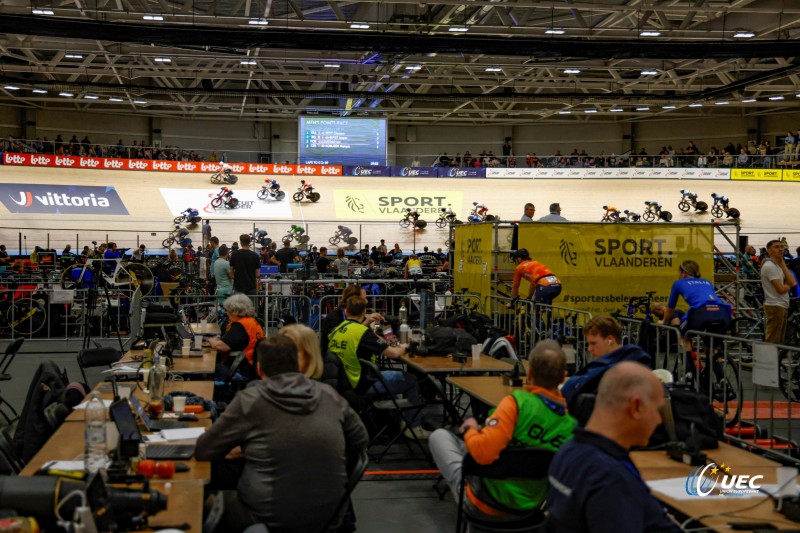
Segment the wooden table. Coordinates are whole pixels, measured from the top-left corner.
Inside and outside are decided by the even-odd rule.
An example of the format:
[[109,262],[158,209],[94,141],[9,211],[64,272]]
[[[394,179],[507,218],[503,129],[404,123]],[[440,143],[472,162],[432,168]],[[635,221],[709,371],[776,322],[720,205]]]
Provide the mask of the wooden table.
[[400,359],[413,368],[425,374],[453,374],[476,373],[500,373],[511,372],[514,366],[486,355],[481,355],[480,359],[477,364],[473,360],[470,355],[465,363],[458,363],[453,361],[451,357],[437,356],[422,357],[405,354]]
[[[769,497],[760,495],[754,498],[726,497],[680,499],[654,491],[654,496],[668,506],[686,517],[698,518],[703,525],[722,531],[729,530],[728,524],[732,522],[769,522],[781,529],[798,529],[798,524],[790,521],[782,515],[774,511],[774,505]],[[721,442],[718,449],[705,450],[709,462],[730,466],[734,475],[764,475],[759,484],[775,484],[777,480],[777,470],[781,465],[776,462],[735,446]],[[696,468],[670,459],[664,451],[639,451],[631,453],[631,457],[645,481],[687,477]],[[699,518],[711,514],[717,515],[725,512],[729,515]]]
[[514,387],[504,384],[502,376],[448,376],[446,382],[460,389],[473,398],[478,400],[491,407],[497,406],[504,397],[509,395],[515,390],[521,389],[521,387]]
[[166,526],[174,526],[186,523],[190,525],[189,531],[202,533],[203,516],[204,482],[197,480],[176,480],[171,482],[158,480],[151,482],[151,489],[155,489],[167,495],[167,509],[149,518],[150,530],[157,530],[162,529]]
[[[215,371],[217,351],[210,348],[204,348],[202,357],[184,357],[180,356],[172,358],[172,366],[168,372],[184,375],[188,377],[207,375],[213,375]],[[140,362],[144,354],[143,350],[132,350],[125,353],[119,361],[129,363],[133,366]]]
[[190,326],[192,333],[196,335],[201,335],[214,336],[221,335],[221,331],[220,327],[218,323],[207,323],[204,329],[201,323],[191,323]]
[[[182,391],[190,392],[209,400],[213,399],[214,385],[214,381],[179,381],[167,380],[164,389],[165,394],[173,392]],[[148,394],[138,387],[135,382],[119,382],[117,387],[134,387],[133,392],[138,399],[143,402],[148,402],[150,398]],[[99,391],[103,400],[113,400],[113,393],[110,383],[101,382],[94,389]],[[83,421],[85,418],[85,409],[75,409],[67,416],[66,421]],[[196,415],[200,418],[208,418],[210,413],[204,412]]]

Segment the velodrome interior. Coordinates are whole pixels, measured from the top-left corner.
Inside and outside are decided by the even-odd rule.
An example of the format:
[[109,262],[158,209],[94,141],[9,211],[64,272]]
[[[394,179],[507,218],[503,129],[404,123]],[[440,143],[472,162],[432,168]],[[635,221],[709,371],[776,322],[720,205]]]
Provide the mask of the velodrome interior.
[[[27,140],[85,135],[102,146],[145,142],[236,162],[297,162],[299,115],[387,118],[387,164],[403,168],[419,157],[423,166],[433,166],[440,154],[502,153],[504,141],[511,143],[518,168],[526,168],[526,153],[545,157],[578,149],[594,156],[646,152],[652,157],[667,145],[678,152],[693,141],[702,151],[769,140],[776,154],[769,167],[790,169],[800,162],[778,155],[787,131],[800,133],[800,81],[797,76],[799,8],[760,0],[702,3],[617,1],[496,3],[490,0],[451,0],[434,5],[403,1],[318,2],[310,1],[76,2],[74,6],[48,0],[0,6],[0,82],[0,138]],[[266,205],[265,217],[180,203],[179,198],[208,198],[220,189],[209,181],[210,172],[153,172],[0,165],[0,184],[114,187],[129,214],[113,216],[20,214],[0,206],[0,239],[12,255],[26,255],[36,246],[60,249],[112,241],[127,249],[142,244],[156,252],[172,227],[172,218],[184,207],[198,207],[221,241],[229,244],[258,226],[278,242],[292,223],[305,226],[312,244],[325,246],[338,225],[348,225],[359,239],[355,246],[398,243],[405,253],[445,247],[450,231],[436,227],[430,214],[424,230],[402,229],[396,212],[376,217],[350,212],[341,198],[360,194],[396,198],[443,195],[462,221],[477,201],[502,221],[518,221],[526,202],[535,203],[537,219],[556,201],[570,222],[600,222],[605,205],[642,212],[646,201],[657,201],[674,214],[673,222],[713,223],[710,213],[679,212],[680,189],[690,189],[710,204],[712,193],[724,194],[742,214],[739,229],[757,249],[772,239],[786,237],[792,253],[800,243],[797,221],[798,181],[734,179],[419,178],[324,176],[310,178],[322,199],[317,203],[291,201],[302,176],[277,176],[287,198],[278,206],[254,197],[268,175],[239,173],[236,198]],[[426,461],[399,445],[382,464],[372,464],[353,497],[360,532],[438,532],[455,528],[456,507],[449,497],[441,502],[431,487],[436,478]],[[81,376],[75,357],[82,339],[30,339],[14,363],[12,380],[0,382],[1,396],[20,411],[39,360],[50,358],[74,377]],[[797,432],[792,402],[772,391],[758,400],[782,402],[773,426]],[[441,425],[441,408],[432,405],[424,411],[427,425]],[[721,236],[714,243],[723,252],[735,251]],[[755,29],[754,38],[734,38],[735,31]],[[200,243],[200,227],[193,226],[191,237]],[[451,27],[468,28],[461,36],[447,31]],[[249,25],[248,20],[269,21],[269,26]],[[660,35],[642,38],[645,29]],[[44,7],[52,15],[33,15]]]

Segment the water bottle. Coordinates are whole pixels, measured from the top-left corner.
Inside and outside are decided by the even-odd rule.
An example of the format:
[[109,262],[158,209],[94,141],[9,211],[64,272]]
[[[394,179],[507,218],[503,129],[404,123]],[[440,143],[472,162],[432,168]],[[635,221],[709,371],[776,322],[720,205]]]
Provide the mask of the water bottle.
[[408,344],[411,330],[410,326],[404,321],[400,324],[398,335],[399,333],[399,340],[400,344]]
[[89,474],[97,472],[98,470],[107,466],[106,440],[106,408],[98,392],[96,391],[92,393],[85,410],[85,454],[84,461],[85,469]]
[[399,311],[399,318],[401,322],[403,322],[407,321],[408,316],[408,312],[404,302],[402,302]]
[[166,367],[162,362],[161,355],[155,357],[153,366],[150,373],[150,396],[149,409],[152,416],[159,417],[163,410],[162,402],[164,394],[164,388],[166,377]]
[[446,308],[449,308],[452,304],[452,293],[449,289],[445,291],[445,297],[444,304]]

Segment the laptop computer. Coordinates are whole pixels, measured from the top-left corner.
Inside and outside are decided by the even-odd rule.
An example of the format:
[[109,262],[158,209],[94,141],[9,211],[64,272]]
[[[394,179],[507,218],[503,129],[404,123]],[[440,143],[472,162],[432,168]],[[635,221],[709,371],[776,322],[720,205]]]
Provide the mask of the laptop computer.
[[[135,419],[130,403],[122,400],[112,405],[110,409],[111,416],[116,426],[122,440],[138,443],[144,442]],[[148,459],[183,460],[190,459],[194,454],[195,444],[182,445],[170,444],[147,444],[145,457]]]
[[132,408],[147,430],[151,432],[158,431],[162,429],[176,429],[189,427],[189,423],[185,422],[158,420],[152,420],[147,413],[135,395],[130,395],[129,400]]

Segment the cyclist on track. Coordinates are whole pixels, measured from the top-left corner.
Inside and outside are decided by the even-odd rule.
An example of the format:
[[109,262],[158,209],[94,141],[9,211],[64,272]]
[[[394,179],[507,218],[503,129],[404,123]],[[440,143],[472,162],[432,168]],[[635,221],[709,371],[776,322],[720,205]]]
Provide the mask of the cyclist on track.
[[352,234],[352,230],[348,227],[340,225],[338,226],[337,226],[339,233],[343,240],[347,240]]
[[679,190],[682,194],[684,198],[689,198],[689,200],[693,202],[696,201],[697,197],[697,193],[684,189]]
[[[700,277],[700,269],[697,262],[690,260],[686,260],[679,266],[679,279],[674,282],[663,318],[660,322],[669,324],[675,311],[678,300],[681,295],[689,305],[689,309],[681,321],[679,328],[682,335],[687,331],[704,331],[712,333],[724,334],[727,330],[731,320],[731,306],[721,300],[717,295],[712,282]],[[685,363],[687,372],[692,372],[694,368],[692,342],[690,338],[682,337],[686,353]],[[715,373],[722,370],[717,368],[715,362]]]
[[304,228],[300,226],[296,225],[291,225],[289,233],[291,235],[294,237],[302,236],[305,232]]
[[266,184],[268,189],[272,191],[278,191],[280,188],[280,184],[274,179],[270,179],[268,178],[264,180]]
[[473,202],[474,207],[473,211],[477,216],[482,217],[484,216],[487,211],[488,213],[488,207],[486,207],[483,203]]
[[722,195],[719,195],[715,193],[710,194],[714,200],[714,205],[721,204],[724,210],[727,210],[729,206],[729,200],[726,196]]
[[407,219],[413,219],[414,224],[418,221],[419,217],[419,212],[415,209],[410,208],[406,208],[406,212],[405,217]]
[[513,285],[511,295],[512,303],[508,305],[510,309],[519,297],[519,287],[523,278],[530,283],[528,299],[533,299],[534,304],[540,304],[551,305],[554,299],[559,296],[562,290],[561,282],[546,265],[531,259],[527,249],[522,248],[511,252],[511,259],[517,265],[514,271]]
[[225,163],[224,161],[219,163],[220,168],[219,171],[220,173],[224,173],[226,177],[230,175],[232,171],[232,167],[226,162]]

